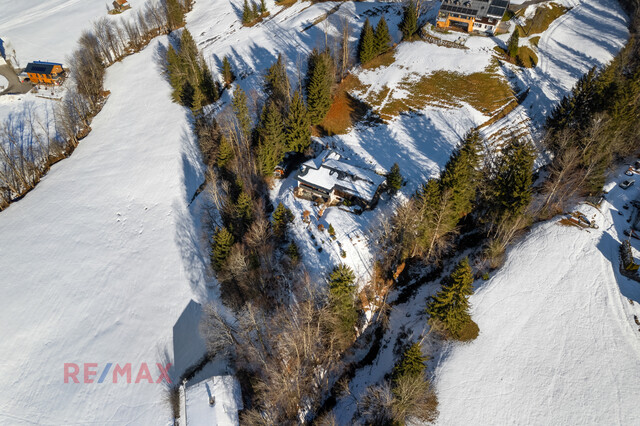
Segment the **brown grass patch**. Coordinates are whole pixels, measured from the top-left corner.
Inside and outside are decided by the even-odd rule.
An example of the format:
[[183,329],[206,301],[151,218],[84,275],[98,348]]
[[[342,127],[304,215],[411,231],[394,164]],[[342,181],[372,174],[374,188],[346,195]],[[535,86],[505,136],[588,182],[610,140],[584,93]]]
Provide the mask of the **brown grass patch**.
[[458,335],[457,340],[464,342],[475,340],[479,334],[479,328],[477,324],[471,319],[462,329]]
[[349,92],[359,88],[363,87],[359,79],[353,75],[348,75],[338,86],[335,91],[332,104],[325,118],[316,130],[318,135],[328,135],[328,136],[347,133],[352,126],[366,117],[371,109],[367,104],[354,97]]
[[528,68],[532,68],[536,67],[538,62],[538,58],[534,51],[527,46],[523,46],[519,47],[518,52],[515,58],[510,58],[502,47],[495,46],[494,49],[499,55],[501,60],[508,62],[521,67]]
[[538,47],[538,44],[541,37],[539,36],[534,36],[529,39],[529,41],[533,46]]
[[535,34],[540,34],[547,30],[553,21],[566,13],[569,9],[557,3],[549,3],[549,4],[538,7],[533,18],[527,20],[524,26],[520,27],[520,26],[517,27],[519,32],[520,37],[526,37]]
[[[420,109],[428,105],[434,105],[448,107],[460,107],[464,101],[484,114],[490,115],[496,112],[503,106],[513,99],[513,93],[507,82],[503,78],[488,72],[480,72],[467,75],[448,71],[437,71],[427,76],[423,76],[416,81],[406,81],[399,84],[399,88],[412,94],[408,99],[392,99],[377,109],[383,118],[387,118],[397,115],[402,112]],[[379,93],[366,100],[375,107],[380,104],[388,97],[390,89],[386,88]]]
[[389,66],[393,64],[395,60],[394,53],[396,52],[392,49],[387,52],[377,56],[365,64],[362,65],[362,68],[367,70],[371,69],[375,69],[379,67],[385,66]]

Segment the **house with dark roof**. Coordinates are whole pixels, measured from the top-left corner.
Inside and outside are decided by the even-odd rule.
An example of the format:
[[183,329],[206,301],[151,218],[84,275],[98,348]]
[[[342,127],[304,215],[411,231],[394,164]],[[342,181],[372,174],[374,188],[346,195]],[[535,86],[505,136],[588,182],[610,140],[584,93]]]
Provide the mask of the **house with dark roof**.
[[128,0],[114,0],[112,4],[114,8],[115,11],[120,12],[121,12],[132,7],[129,4]]
[[336,151],[325,150],[317,157],[305,162],[296,178],[298,185],[293,192],[298,197],[329,204],[337,204],[346,201],[360,205],[365,209],[372,208],[379,198],[381,187],[387,179],[374,171],[347,163]]
[[510,0],[443,0],[439,10],[436,27],[441,28],[460,28],[470,33],[475,32],[493,35],[510,4]]
[[63,81],[64,75],[64,70],[62,64],[58,63],[35,61],[28,64],[23,73],[26,73],[32,83],[37,84],[46,84],[59,85]]

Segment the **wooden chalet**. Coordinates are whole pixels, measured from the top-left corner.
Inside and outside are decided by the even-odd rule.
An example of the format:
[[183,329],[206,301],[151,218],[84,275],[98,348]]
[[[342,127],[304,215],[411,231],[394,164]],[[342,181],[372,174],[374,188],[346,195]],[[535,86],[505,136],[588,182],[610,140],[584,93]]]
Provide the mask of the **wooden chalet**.
[[328,204],[337,204],[346,201],[360,205],[364,209],[374,208],[380,194],[380,189],[386,179],[372,170],[365,169],[345,162],[337,152],[326,150],[317,157],[306,162],[301,166],[301,170],[297,177],[298,184],[293,194],[299,197]]
[[129,0],[114,0],[112,4],[115,11],[120,12],[130,8],[131,7],[128,1]]
[[23,73],[25,73],[33,84],[41,84],[58,85],[62,83],[65,73],[62,64],[58,63],[36,61],[28,64]]
[[441,28],[459,28],[470,33],[472,32],[483,33],[491,35],[495,34],[497,28],[510,4],[510,0],[443,0],[437,17],[436,27]]

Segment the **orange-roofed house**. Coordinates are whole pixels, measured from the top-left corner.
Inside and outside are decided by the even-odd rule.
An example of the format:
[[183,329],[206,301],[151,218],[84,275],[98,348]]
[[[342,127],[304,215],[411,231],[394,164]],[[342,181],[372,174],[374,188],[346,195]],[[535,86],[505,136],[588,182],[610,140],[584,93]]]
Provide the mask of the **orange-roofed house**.
[[64,70],[62,64],[49,62],[34,61],[28,64],[24,71],[28,76],[30,81],[34,84],[48,84],[57,85],[61,84],[64,74]]

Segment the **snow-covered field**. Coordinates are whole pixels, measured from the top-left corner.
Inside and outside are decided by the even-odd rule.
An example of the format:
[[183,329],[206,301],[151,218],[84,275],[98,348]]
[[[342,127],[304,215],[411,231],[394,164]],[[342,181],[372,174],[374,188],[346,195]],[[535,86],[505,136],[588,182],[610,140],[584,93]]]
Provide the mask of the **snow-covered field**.
[[[435,371],[440,413],[438,425],[540,424],[635,424],[640,417],[640,327],[634,323],[633,315],[640,315],[640,284],[620,275],[618,251],[631,209],[625,210],[621,206],[640,195],[637,186],[625,191],[613,185],[600,211],[582,204],[579,209],[589,217],[595,216],[600,229],[587,231],[557,225],[557,218],[537,226],[525,240],[509,251],[506,265],[489,281],[483,284],[471,298],[473,317],[480,327],[480,336],[471,344],[453,344],[443,354]],[[640,242],[631,239],[634,248],[640,247]]]
[[[0,424],[167,424],[171,417],[159,384],[112,384],[111,370],[102,384],[64,384],[64,363],[97,363],[97,380],[107,363],[132,363],[134,380],[141,363],[149,363],[154,380],[158,376],[155,364],[173,357],[171,330],[190,299],[209,300],[198,223],[188,203],[204,176],[186,110],[170,102],[170,89],[157,63],[168,40],[161,37],[144,50],[109,68],[105,87],[112,95],[91,125],[93,130],[70,157],[55,165],[33,191],[0,214],[0,269],[3,273],[0,307]],[[627,423],[640,415],[632,397],[640,394],[638,337],[629,321],[630,311],[640,312],[626,297],[640,303],[638,288],[623,279],[616,284],[616,245],[624,218],[616,213],[625,194],[613,188],[614,207],[605,206],[599,217],[600,231],[586,232],[549,223],[538,226],[529,238],[510,252],[507,266],[474,295],[474,317],[482,329],[479,339],[468,346],[452,346],[436,361],[442,424],[515,423]],[[301,220],[304,209],[319,217],[318,207],[292,196],[294,174],[277,185],[270,195],[295,211],[294,235],[312,275],[322,277],[337,263],[348,262],[365,282],[372,264],[372,234],[398,204],[428,178],[438,174],[463,134],[489,118],[467,104],[454,108],[427,107],[374,126],[358,125],[345,135],[321,138],[357,165],[387,171],[396,161],[408,183],[394,200],[385,195],[376,209],[359,216],[331,207],[306,230]],[[293,85],[297,87],[311,49],[334,43],[346,18],[353,47],[367,15],[374,26],[384,12],[395,42],[400,41],[398,5],[379,2],[299,2],[286,9],[266,0],[271,16],[253,27],[241,27],[242,0],[198,0],[186,23],[214,71],[228,54],[245,92],[259,89],[264,71],[283,53]],[[539,40],[539,67],[514,73],[507,68],[501,70],[514,86],[531,89],[528,98],[513,113],[486,129],[486,135],[524,123],[535,131],[544,116],[586,70],[607,63],[625,43],[627,19],[615,0],[560,0],[573,8],[549,27]],[[63,60],[74,48],[81,31],[106,14],[105,2],[94,0],[22,0],[1,6],[0,37],[5,47],[15,48],[21,66],[34,59]],[[409,75],[427,75],[439,69],[467,73],[485,70],[494,46],[507,41],[508,34],[495,38],[473,37],[466,41],[468,52],[419,42],[399,46],[394,66],[375,71],[356,71],[371,90],[395,86]],[[424,331],[423,301],[436,287],[422,288],[413,305],[398,307],[391,316],[394,328],[405,324],[417,335]],[[44,117],[53,102],[26,95],[0,98],[0,121],[31,108]],[[393,361],[392,342],[369,371],[359,371],[351,386],[354,396],[383,377]],[[348,423],[355,408],[344,399],[338,402],[339,421]],[[315,225],[331,223],[338,234],[335,241]],[[124,19],[149,0],[132,0],[133,9],[111,19]],[[397,89],[395,96],[410,96]]]
[[[109,68],[105,85],[112,93],[101,113],[93,120],[91,134],[81,143],[71,157],[55,165],[33,191],[0,214],[0,268],[2,272],[2,296],[0,303],[0,424],[166,424],[172,415],[163,401],[163,384],[111,383],[114,365],[132,363],[133,382],[142,363],[148,363],[154,382],[159,372],[155,364],[173,357],[171,329],[190,299],[204,297],[203,261],[192,217],[187,204],[204,177],[199,155],[192,139],[188,112],[170,101],[170,88],[160,72],[156,57],[168,40],[158,38],[143,51]],[[97,381],[107,363],[114,363],[103,384],[63,383],[64,363],[79,363],[83,380],[83,363],[97,363]]]
[[111,1],[95,0],[22,0],[18,1],[5,1],[0,7],[0,47],[3,43],[7,51],[7,57],[15,61],[12,53],[14,49],[17,61],[13,65],[17,67],[25,67],[27,63],[35,60],[64,62],[66,58],[74,49],[83,30],[91,28],[93,22],[103,17],[116,20],[127,19],[141,8],[148,0],[134,0],[130,2],[132,8],[119,15],[107,15],[107,7],[112,8]]

